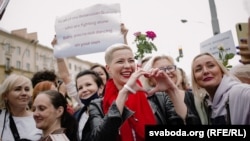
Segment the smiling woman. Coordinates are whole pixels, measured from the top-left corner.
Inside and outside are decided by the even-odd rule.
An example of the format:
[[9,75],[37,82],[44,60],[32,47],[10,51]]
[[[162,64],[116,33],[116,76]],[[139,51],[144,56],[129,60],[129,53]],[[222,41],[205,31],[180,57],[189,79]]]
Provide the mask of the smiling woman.
[[[249,122],[250,114],[250,94],[249,96],[250,89],[250,85],[242,83],[228,72],[227,68],[219,61],[212,55],[208,53],[201,53],[194,58],[192,64],[192,89],[194,93],[197,98],[197,107],[199,111],[200,116],[204,117],[207,122],[206,124],[213,125],[224,125],[228,124],[237,125],[250,125],[250,120]],[[243,109],[245,110],[238,110]]]
[[12,74],[5,79],[0,88],[0,131],[1,135],[0,140],[4,141],[9,140],[18,140],[22,139],[33,140],[37,140],[41,137],[42,133],[41,130],[37,129],[35,125],[35,121],[34,121],[32,112],[29,110],[27,110],[28,104],[30,100],[32,89],[32,84],[29,78],[20,75]]
[[33,104],[32,109],[34,112],[34,118],[36,122],[36,127],[42,130],[43,132],[43,137],[38,141],[47,141],[48,139],[52,139],[55,135],[59,136],[60,134],[60,137],[66,139],[63,141],[77,141],[77,130],[78,124],[76,120],[71,114],[67,112],[67,102],[63,95],[57,91],[55,90],[47,90],[49,91],[44,91],[39,93],[35,99]]

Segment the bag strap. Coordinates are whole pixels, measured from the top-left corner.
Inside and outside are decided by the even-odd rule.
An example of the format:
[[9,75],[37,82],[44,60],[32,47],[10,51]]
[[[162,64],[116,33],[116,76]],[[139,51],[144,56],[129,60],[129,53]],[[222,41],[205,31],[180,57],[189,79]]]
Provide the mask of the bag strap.
[[[5,114],[4,115],[2,128],[1,135],[0,139],[4,138],[3,137],[4,130],[6,122],[7,109],[6,111],[5,109]],[[0,116],[2,112],[2,111],[1,109],[0,112]]]
[[10,127],[15,140],[16,141],[20,140],[20,137],[18,131],[16,127],[16,125],[11,114],[9,115],[10,123]]
[[226,121],[227,119],[226,123],[229,125],[231,125],[231,119],[229,105],[229,97],[228,100],[226,102],[226,108],[227,114]]

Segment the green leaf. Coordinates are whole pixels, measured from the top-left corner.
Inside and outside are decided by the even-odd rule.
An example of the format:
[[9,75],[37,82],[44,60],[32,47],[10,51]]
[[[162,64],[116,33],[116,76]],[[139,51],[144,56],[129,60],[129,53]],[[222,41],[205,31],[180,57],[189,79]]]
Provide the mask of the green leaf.
[[219,52],[219,58],[222,60],[223,59],[222,54],[223,53]]
[[153,50],[157,51],[157,49],[155,45],[151,42],[150,43],[150,44]]
[[178,58],[177,56],[176,61],[179,62],[179,57]]
[[143,35],[143,34],[139,36],[138,39],[141,40],[146,40],[146,35]]
[[230,54],[226,54],[225,57],[228,61],[229,60],[233,58],[234,56],[234,54],[232,53],[228,53]]
[[224,62],[223,60],[223,65],[226,67],[228,65],[228,61],[226,59]]

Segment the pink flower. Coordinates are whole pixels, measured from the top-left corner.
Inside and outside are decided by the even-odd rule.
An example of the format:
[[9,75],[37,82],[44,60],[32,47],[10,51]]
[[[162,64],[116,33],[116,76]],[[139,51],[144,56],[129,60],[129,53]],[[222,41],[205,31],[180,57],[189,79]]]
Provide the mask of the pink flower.
[[153,40],[156,36],[156,34],[152,31],[147,31],[146,34],[147,37]]
[[141,35],[141,32],[135,32],[134,35],[135,36],[137,37]]

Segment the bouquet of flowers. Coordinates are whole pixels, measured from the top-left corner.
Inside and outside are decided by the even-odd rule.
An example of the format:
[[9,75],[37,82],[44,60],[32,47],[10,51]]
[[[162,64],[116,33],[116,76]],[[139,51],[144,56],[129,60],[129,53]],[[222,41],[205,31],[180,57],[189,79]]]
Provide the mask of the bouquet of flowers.
[[135,37],[134,43],[136,43],[137,48],[137,52],[135,54],[135,59],[142,59],[144,57],[145,53],[152,53],[153,50],[157,51],[157,49],[155,45],[154,45],[152,41],[153,41],[156,36],[156,34],[152,31],[147,31],[146,34],[141,34],[143,33],[139,32],[134,33]]

